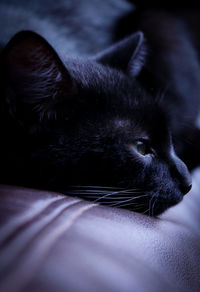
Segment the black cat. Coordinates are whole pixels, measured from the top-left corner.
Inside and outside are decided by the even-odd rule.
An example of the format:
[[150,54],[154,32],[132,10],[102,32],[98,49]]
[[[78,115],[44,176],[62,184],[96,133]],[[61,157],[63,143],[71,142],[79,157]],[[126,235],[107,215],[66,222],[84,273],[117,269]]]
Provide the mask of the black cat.
[[0,155],[2,172],[1,182],[59,191],[69,194],[80,196],[113,206],[121,207],[151,215],[157,215],[182,200],[183,196],[191,189],[191,179],[185,164],[176,156],[173,146],[169,127],[170,119],[162,105],[159,96],[153,96],[145,90],[138,78],[143,67],[146,51],[146,47],[143,34],[139,32],[122,41],[91,58],[72,57],[65,54],[57,54],[53,48],[38,34],[28,31],[17,33],[3,49],[0,57],[1,87],[0,91],[1,103],[1,136]]

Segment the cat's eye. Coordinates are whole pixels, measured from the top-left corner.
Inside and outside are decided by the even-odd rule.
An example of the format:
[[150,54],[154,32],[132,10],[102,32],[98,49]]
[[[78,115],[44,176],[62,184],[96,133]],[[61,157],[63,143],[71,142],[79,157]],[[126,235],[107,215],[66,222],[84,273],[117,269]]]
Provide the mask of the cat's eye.
[[139,154],[144,156],[152,153],[152,151],[150,147],[148,142],[146,141],[138,140],[133,143],[129,144],[131,148],[138,152]]

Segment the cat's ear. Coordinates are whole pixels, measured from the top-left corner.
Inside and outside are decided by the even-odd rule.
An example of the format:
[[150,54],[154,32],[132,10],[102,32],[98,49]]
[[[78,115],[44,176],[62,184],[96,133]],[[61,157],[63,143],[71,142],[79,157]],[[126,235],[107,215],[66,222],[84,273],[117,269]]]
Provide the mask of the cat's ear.
[[71,77],[67,70],[54,50],[41,36],[33,32],[28,31],[24,31],[15,35],[4,49],[2,56],[3,70],[4,78],[6,81],[7,85],[11,90],[16,99],[14,102],[29,106],[40,114],[40,117],[46,114],[50,117],[55,111],[66,97],[73,95],[75,86]]
[[127,72],[132,76],[134,76],[134,77],[138,75],[142,69],[145,62],[146,53],[147,51],[144,36],[142,32],[137,32],[131,36],[113,45],[109,48],[100,53],[96,56],[96,60],[100,63],[106,65],[108,65],[114,68]]

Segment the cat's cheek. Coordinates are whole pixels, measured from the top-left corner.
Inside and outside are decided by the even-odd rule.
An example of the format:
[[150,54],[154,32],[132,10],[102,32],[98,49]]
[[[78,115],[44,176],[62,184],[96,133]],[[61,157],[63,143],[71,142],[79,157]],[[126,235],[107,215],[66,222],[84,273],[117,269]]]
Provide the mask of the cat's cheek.
[[146,167],[151,165],[153,161],[153,156],[152,154],[142,155],[138,153],[137,154],[138,158],[144,165]]
[[151,169],[151,167],[153,164],[153,158],[151,154],[147,155],[144,157],[143,158],[144,168],[146,173],[147,172],[149,175],[149,169]]
[[145,170],[147,168],[151,166],[153,161],[153,154],[151,154],[143,155],[139,153],[135,150],[133,149],[129,149],[129,155],[131,154],[130,158],[131,157],[133,159],[130,159],[134,162],[133,163],[137,165],[137,164],[140,165],[141,168]]

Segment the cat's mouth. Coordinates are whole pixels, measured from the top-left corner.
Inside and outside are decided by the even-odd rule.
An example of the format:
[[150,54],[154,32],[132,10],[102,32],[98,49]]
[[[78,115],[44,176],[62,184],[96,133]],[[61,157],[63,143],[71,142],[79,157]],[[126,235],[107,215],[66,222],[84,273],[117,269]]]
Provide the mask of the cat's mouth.
[[159,193],[146,192],[143,190],[134,188],[128,189],[118,188],[114,187],[92,186],[72,186],[63,192],[64,194],[71,196],[75,196],[104,205],[111,207],[121,208],[140,213],[150,216],[155,217],[159,215],[169,208],[177,204],[182,200],[182,196],[173,196],[168,199],[165,197],[164,199]]
[[158,196],[157,200],[155,199],[153,204],[152,207],[150,207],[148,216],[153,216],[155,217],[161,214],[167,210],[171,207],[172,207],[179,203],[182,199],[182,198],[175,200],[166,200],[160,199]]

